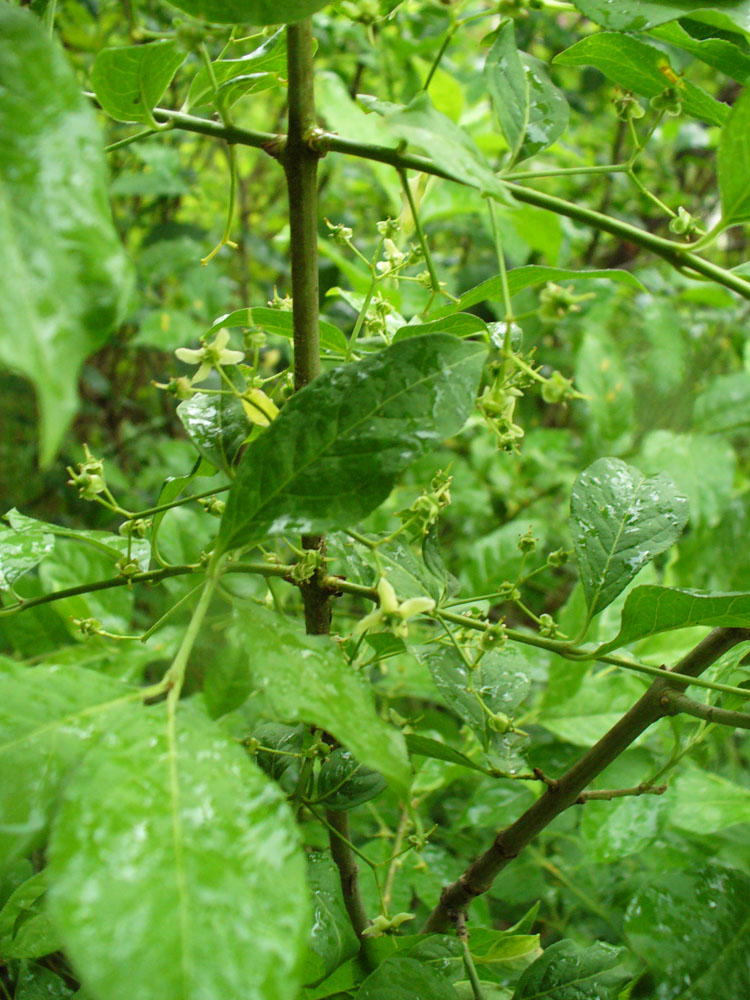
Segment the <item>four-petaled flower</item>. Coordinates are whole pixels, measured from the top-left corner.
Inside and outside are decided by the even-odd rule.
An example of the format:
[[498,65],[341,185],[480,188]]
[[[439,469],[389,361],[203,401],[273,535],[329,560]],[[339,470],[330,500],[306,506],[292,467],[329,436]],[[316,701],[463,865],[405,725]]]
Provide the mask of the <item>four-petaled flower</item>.
[[191,383],[198,383],[205,380],[210,374],[213,368],[222,365],[236,365],[244,359],[244,352],[226,348],[230,338],[228,330],[222,328],[217,333],[212,343],[208,344],[204,343],[202,347],[198,349],[178,348],[175,352],[176,357],[181,361],[187,364],[199,364],[198,370],[192,378]]
[[381,577],[376,588],[379,600],[379,607],[367,615],[359,622],[354,631],[354,635],[358,637],[368,630],[381,625],[391,628],[395,635],[404,638],[408,635],[408,627],[407,620],[420,614],[433,611],[435,607],[435,601],[431,598],[424,596],[410,598],[400,604],[392,586],[385,577]]

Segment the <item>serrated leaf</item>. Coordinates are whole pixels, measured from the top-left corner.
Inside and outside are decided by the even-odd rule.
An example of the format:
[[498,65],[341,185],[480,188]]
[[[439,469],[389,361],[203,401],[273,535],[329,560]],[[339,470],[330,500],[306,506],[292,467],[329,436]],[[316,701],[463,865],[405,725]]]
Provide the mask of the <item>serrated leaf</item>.
[[639,892],[630,902],[625,915],[624,930],[631,947],[647,964],[656,977],[659,1000],[731,1000],[750,995],[750,878],[743,872],[712,865],[706,865],[690,871],[675,873],[660,872],[657,883]]
[[153,111],[188,54],[175,40],[165,39],[145,44],[114,48],[104,48],[98,52],[91,72],[91,85],[102,108],[114,119],[121,122],[153,122]]
[[103,725],[109,725],[133,689],[98,673],[73,666],[28,668],[3,659],[0,664],[0,856],[7,861],[23,856],[43,842],[49,818],[58,796],[60,784],[100,733]]
[[318,776],[316,791],[316,802],[324,804],[326,808],[338,811],[350,809],[377,796],[387,787],[387,783],[378,772],[359,763],[347,748],[336,748],[322,764]]
[[411,774],[403,738],[400,732],[382,720],[375,710],[370,689],[345,661],[329,637],[306,635],[286,618],[258,608],[235,620],[229,631],[235,650],[241,650],[256,684],[278,719],[288,722],[304,721],[329,732],[353,752],[362,763],[377,770],[403,795],[410,784]]
[[[196,997],[244,996],[248,1000],[292,1000],[297,994],[299,960],[308,930],[304,862],[291,813],[277,788],[220,731],[191,709],[180,710],[173,728],[163,705],[130,711],[87,756],[67,785],[50,841],[49,909],[86,989],[109,1000],[132,1000],[133,985],[123,968],[138,968],[138,993],[142,1000],[191,1000]],[[159,932],[158,948],[153,945],[154,928]]]
[[636,469],[617,459],[603,458],[590,465],[576,480],[571,495],[570,527],[590,617],[605,608],[649,561],[672,545],[681,535],[688,518],[687,501],[678,492],[671,480],[661,475],[648,479]]
[[309,16],[328,4],[332,0],[168,0],[172,5],[196,18],[219,24],[250,23],[254,25],[283,24],[300,20]]
[[339,872],[328,853],[316,851],[307,855],[307,871],[308,883],[312,892],[313,924],[309,942],[309,949],[303,969],[302,980],[305,984],[316,984],[329,975],[344,962],[358,953],[359,943],[354,932],[343,902]]
[[292,397],[270,427],[249,444],[241,460],[222,521],[216,548],[219,554],[235,548],[256,544],[270,535],[326,531],[354,524],[384,501],[400,472],[418,457],[461,428],[470,411],[487,347],[440,334],[406,340],[353,364],[327,372]]
[[513,996],[513,1000],[616,1000],[623,985],[630,977],[628,973],[616,968],[620,964],[621,949],[599,942],[589,948],[583,949],[570,940],[562,940],[545,949],[544,953],[521,976]]
[[736,101],[722,130],[717,157],[718,176],[722,215],[721,226],[726,227],[750,220],[750,193],[747,184],[742,183],[750,171],[750,91],[745,88]]
[[569,115],[567,102],[558,89],[553,86],[539,60],[517,51],[513,20],[509,18],[501,22],[496,39],[485,61],[484,77],[492,102],[494,111],[510,149],[510,161],[514,163],[534,155],[551,145],[566,129]]
[[0,134],[0,301],[0,361],[32,381],[40,403],[40,462],[46,466],[52,459],[77,407],[77,378],[82,361],[105,343],[111,330],[120,317],[129,293],[131,269],[113,226],[107,198],[107,178],[101,138],[93,111],[80,93],[80,84],[57,42],[50,39],[38,19],[29,12],[4,3],[0,9]]
[[216,468],[231,474],[238,454],[250,430],[250,425],[239,400],[234,397],[209,395],[197,393],[177,406],[177,413],[189,437],[201,455]]
[[601,646],[597,652],[604,653],[658,633],[672,630],[700,626],[750,628],[750,593],[707,594],[694,591],[649,585],[633,588],[628,594],[622,610],[620,630],[615,638]]
[[[671,84],[660,68],[665,62],[664,52],[629,35],[610,32],[601,32],[582,39],[555,57],[554,63],[567,66],[592,65],[619,86],[649,99],[663,93]],[[689,115],[711,124],[722,125],[727,121],[729,113],[727,106],[716,100],[707,93],[688,81],[680,80],[679,89],[683,111]]]

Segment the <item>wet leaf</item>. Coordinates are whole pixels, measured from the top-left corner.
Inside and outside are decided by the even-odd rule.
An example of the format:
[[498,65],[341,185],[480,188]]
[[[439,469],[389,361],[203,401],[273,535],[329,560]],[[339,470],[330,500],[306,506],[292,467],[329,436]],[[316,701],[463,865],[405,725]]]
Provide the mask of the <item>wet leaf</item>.
[[177,413],[189,437],[201,455],[216,468],[231,474],[238,454],[251,428],[239,400],[233,397],[197,393],[188,400],[181,402],[177,408]]
[[600,942],[585,950],[570,940],[562,940],[545,949],[544,953],[523,974],[513,995],[513,1000],[587,1000],[616,1000],[623,985],[630,977],[618,967],[622,950]]
[[403,795],[410,784],[411,774],[403,738],[399,731],[382,720],[375,710],[370,689],[346,662],[329,637],[305,635],[291,620],[256,607],[252,612],[236,618],[230,629],[230,637],[236,650],[240,650],[253,679],[279,720],[313,724],[330,733],[353,752],[362,763],[376,769]]
[[325,373],[291,398],[272,425],[248,445],[237,470],[236,480],[228,499],[216,547],[218,553],[258,543],[269,535],[326,531],[351,525],[377,507],[387,496],[400,472],[415,459],[461,428],[470,411],[487,347],[444,335],[433,335],[406,340],[360,361]]
[[658,981],[657,1000],[732,1000],[750,995],[750,879],[745,873],[711,864],[686,872],[672,873],[660,872],[656,883],[640,892],[631,900],[625,915],[624,930],[631,948],[649,965]]
[[82,361],[105,343],[111,330],[121,316],[130,288],[130,268],[112,223],[106,188],[106,171],[101,138],[94,114],[80,92],[80,84],[58,44],[48,37],[39,20],[29,12],[4,3],[0,9],[0,134],[0,276],[0,361],[33,381],[40,405],[40,461],[43,466],[51,461],[77,407],[77,378]]
[[386,959],[364,981],[355,995],[355,1000],[412,1000],[423,997],[432,1000],[457,1000],[457,993],[449,982],[429,967],[414,959],[398,955]]
[[615,638],[600,647],[599,652],[604,653],[660,632],[697,626],[750,628],[750,593],[714,594],[649,585],[633,588],[627,596],[621,615],[620,630]]
[[175,40],[165,39],[146,44],[102,49],[97,55],[91,72],[91,85],[104,111],[117,121],[126,122],[152,122],[154,108],[160,100],[186,56],[186,52]]
[[0,960],[5,961],[16,958],[37,958],[59,950],[61,946],[58,933],[52,924],[44,906],[44,898],[47,887],[47,878],[46,871],[42,870],[20,885],[13,893],[0,911]]
[[303,969],[302,981],[307,984],[316,984],[329,975],[344,962],[359,952],[359,943],[354,932],[343,902],[339,872],[328,853],[316,851],[307,855],[307,869],[308,883],[312,891],[313,925],[309,941],[309,949]]
[[22,514],[14,508],[4,516],[16,532],[32,536],[40,532],[53,537],[59,537],[79,542],[111,558],[113,564],[128,553],[144,572],[148,567],[150,559],[150,545],[148,540],[135,537],[130,542],[127,537],[109,532],[89,529],[75,529],[37,520]]
[[316,793],[316,801],[333,810],[347,810],[376,797],[387,787],[387,783],[378,772],[359,763],[346,748],[336,748],[322,764],[318,777]]
[[24,524],[14,528],[0,524],[0,591],[9,588],[25,573],[34,568],[54,548],[54,539],[41,522],[33,521],[30,525]]
[[43,842],[49,818],[58,797],[60,784],[94,741],[122,708],[122,701],[133,689],[98,673],[73,666],[28,668],[0,658],[0,818],[0,856],[7,861],[23,856]]
[[570,525],[590,617],[605,608],[649,561],[672,545],[682,533],[688,517],[687,502],[668,477],[661,475],[648,479],[636,469],[617,459],[605,458],[596,461],[578,477],[572,491]]
[[138,995],[144,1000],[241,996],[250,1000],[292,1000],[297,994],[299,961],[308,931],[304,862],[291,813],[278,789],[219,730],[189,708],[179,712],[173,730],[163,704],[150,709],[134,709],[90,752],[67,785],[50,841],[49,909],[86,989],[108,1000],[132,1000],[133,983],[122,969],[138,969]]
[[542,63],[532,57],[517,51],[513,20],[509,18],[501,22],[496,39],[485,63],[484,76],[496,116],[510,149],[510,162],[514,163],[534,155],[551,145],[567,128],[569,113],[567,102],[561,92],[550,82]]
[[708,4],[703,0],[645,0],[636,5],[629,0],[573,0],[574,6],[594,22],[608,28],[619,31],[639,31],[687,16],[729,30],[739,28],[746,32],[750,30],[750,15],[746,0],[722,0],[721,4]]

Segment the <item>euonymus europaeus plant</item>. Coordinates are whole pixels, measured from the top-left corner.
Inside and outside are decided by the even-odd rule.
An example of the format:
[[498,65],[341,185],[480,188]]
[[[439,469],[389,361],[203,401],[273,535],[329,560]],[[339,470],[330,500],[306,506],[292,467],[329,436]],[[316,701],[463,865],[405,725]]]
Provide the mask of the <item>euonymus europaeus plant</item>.
[[[749,221],[750,23],[745,4],[566,2],[240,0],[71,5],[0,3],[0,360],[36,390],[41,468],[53,470],[78,412],[81,365],[113,344],[113,380],[132,343],[165,349],[151,384],[184,429],[177,471],[153,428],[144,464],[150,495],[89,441],[65,474],[81,503],[75,518],[49,516],[8,495],[0,535],[0,955],[4,996],[127,1000],[494,998],[732,1000],[750,993],[747,730],[750,599],[746,504],[750,379],[745,342],[717,316],[741,317],[750,293],[736,228]],[[182,198],[194,229],[203,215],[200,164],[221,187],[226,216],[217,246],[206,245],[192,301],[168,308],[189,226],[169,213]],[[127,253],[108,204],[107,155],[121,167],[111,193],[135,198]],[[682,189],[665,181],[660,166],[671,141],[691,164]],[[289,286],[263,296],[246,247],[255,225],[259,266]],[[230,294],[223,269],[236,251],[250,299]],[[141,155],[144,173],[120,170],[129,155]],[[650,351],[629,358],[635,328]],[[694,317],[711,311],[713,341]],[[684,411],[686,386],[698,384],[696,404]],[[193,171],[174,174],[182,150]]]

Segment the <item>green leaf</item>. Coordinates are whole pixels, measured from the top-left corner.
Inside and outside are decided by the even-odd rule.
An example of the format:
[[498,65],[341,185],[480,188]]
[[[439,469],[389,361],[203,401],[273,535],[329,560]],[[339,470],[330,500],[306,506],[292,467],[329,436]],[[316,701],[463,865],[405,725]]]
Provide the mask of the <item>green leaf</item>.
[[[115,1000],[131,1000],[133,981],[122,973],[125,967],[138,969],[138,994],[144,1000],[242,996],[250,1000],[291,1000],[297,995],[299,958],[308,932],[304,863],[291,813],[277,788],[205,718],[190,709],[179,711],[172,727],[162,704],[151,710],[139,708],[128,713],[87,756],[67,785],[50,841],[49,909],[85,986],[97,996]],[[154,947],[154,929],[158,928],[158,947]]]
[[308,883],[312,891],[313,913],[313,923],[303,968],[302,981],[306,984],[316,984],[328,976],[344,962],[359,952],[359,943],[354,932],[343,902],[339,872],[328,854],[314,850],[307,857],[307,869]]
[[106,173],[101,138],[94,114],[80,93],[80,84],[58,44],[50,40],[38,19],[28,12],[4,3],[0,8],[0,135],[0,306],[0,361],[33,381],[40,406],[40,461],[43,466],[51,461],[77,407],[77,374],[84,359],[103,345],[120,316],[129,293],[130,268],[112,223],[106,190]]
[[63,978],[42,965],[35,963],[23,964],[18,977],[15,994],[15,1000],[68,1000],[73,996],[73,992]]
[[393,338],[394,343],[411,337],[434,333],[450,334],[459,337],[466,337],[487,331],[487,324],[479,317],[469,313],[459,313],[442,319],[438,319],[423,323],[408,323],[400,327],[396,332]]
[[114,562],[128,555],[145,571],[148,567],[150,556],[150,546],[147,540],[135,537],[131,541],[126,537],[108,532],[88,529],[73,529],[47,522],[40,521],[22,514],[14,508],[6,513],[5,517],[13,530],[22,535],[33,535],[39,532],[55,537],[60,537],[89,546],[106,555]]
[[427,93],[423,91],[407,105],[386,115],[385,123],[392,134],[425,152],[437,166],[452,176],[478,189],[483,193],[491,194],[499,201],[506,204],[514,204],[501,179],[496,176],[469,134],[450,119],[434,108]]
[[351,365],[329,371],[293,396],[270,427],[248,446],[238,467],[236,481],[229,495],[216,546],[217,553],[260,542],[269,535],[326,531],[354,524],[384,501],[402,469],[446,437],[460,430],[469,413],[487,348],[440,334],[407,340]]
[[[294,334],[293,313],[270,307],[254,307],[237,310],[216,320],[209,330],[206,336],[213,334],[222,327],[240,326],[260,329],[272,335],[280,336],[293,342]],[[320,345],[324,350],[343,355],[347,349],[347,340],[341,330],[322,319],[319,324]]]
[[259,767],[277,781],[295,761],[295,755],[300,755],[304,744],[305,729],[302,724],[292,727],[277,723],[267,722],[260,725],[253,731],[252,736],[260,745],[256,752],[256,759]]
[[721,226],[725,228],[750,219],[750,193],[747,184],[741,183],[750,171],[750,90],[745,89],[736,101],[722,130],[717,157],[718,176],[722,215]]
[[58,934],[44,908],[44,898],[47,887],[47,877],[46,870],[42,870],[21,884],[12,894],[0,911],[0,961],[17,958],[36,958],[58,951],[61,946]]
[[720,523],[731,499],[736,463],[735,453],[729,443],[721,439],[700,434],[678,434],[665,430],[659,430],[649,433],[642,445],[642,454],[639,462],[647,472],[665,473],[673,482],[681,494],[687,498],[691,524],[715,527]]
[[669,789],[670,823],[677,828],[701,835],[722,830],[735,825],[750,823],[750,789],[740,786],[719,775],[692,768],[678,774],[676,781],[672,782]]
[[[577,270],[536,265],[527,265],[511,269],[507,275],[509,289],[511,297],[530,287],[549,282],[560,282],[569,280],[606,279],[644,291],[644,287],[634,275],[627,271],[617,269],[585,270]],[[456,303],[436,310],[435,315],[446,316],[472,307],[486,301],[502,302],[502,276],[497,275],[486,280],[464,293]]]
[[413,1000],[424,997],[430,1000],[457,1000],[457,994],[449,982],[429,967],[412,958],[397,955],[386,959],[364,981],[355,995],[355,1000]]
[[379,771],[403,795],[411,782],[411,773],[403,737],[396,729],[382,720],[375,710],[370,689],[345,661],[329,637],[304,635],[290,620],[256,607],[252,613],[236,619],[229,632],[236,650],[242,650],[255,682],[278,719],[290,722],[304,721],[328,731],[353,752],[362,763]]
[[677,492],[671,480],[661,475],[648,479],[636,469],[617,459],[604,458],[598,460],[581,473],[572,489],[570,526],[590,618],[605,608],[649,561],[672,545],[680,536],[687,521],[687,500]]
[[634,394],[625,362],[617,342],[608,332],[604,323],[597,323],[593,315],[587,318],[586,329],[576,358],[575,381],[576,388],[587,397],[585,403],[591,412],[596,432],[609,452],[623,450],[631,443],[634,427]]
[[750,424],[750,374],[742,371],[731,374],[717,376],[695,399],[693,414],[693,424],[696,430],[706,434],[717,433],[732,434],[747,429]]
[[624,929],[631,947],[653,971],[657,979],[659,1000],[732,1000],[750,995],[750,879],[745,873],[712,865],[706,865],[688,872],[672,873],[660,872],[656,883],[638,893],[629,903],[625,916]]
[[687,16],[727,29],[740,28],[744,31],[750,30],[750,12],[746,0],[721,0],[721,4],[708,5],[704,0],[656,0],[644,0],[636,5],[629,0],[573,0],[574,6],[592,20],[604,27],[619,31],[640,31]]
[[510,148],[511,164],[530,157],[551,145],[567,129],[569,113],[567,102],[559,90],[552,85],[540,61],[518,52],[515,41],[514,22],[509,17],[501,22],[496,39],[485,63],[484,77],[498,121]]
[[[231,107],[241,96],[277,84],[279,77],[286,72],[286,34],[282,29],[265,39],[262,34],[255,37],[263,44],[238,59],[217,59],[212,63],[213,75],[223,107]],[[210,78],[206,66],[201,66],[191,82],[186,103],[186,111],[214,98],[214,82]]]
[[240,402],[236,397],[198,393],[183,401],[177,406],[177,413],[189,437],[201,455],[216,468],[231,474],[238,454],[251,429]]
[[487,774],[495,773],[484,767],[454,748],[433,738],[426,737],[418,733],[406,733],[406,744],[410,754],[441,760],[459,765],[472,770]]
[[336,748],[322,764],[319,772],[316,791],[316,802],[323,803],[327,808],[339,811],[352,808],[379,795],[388,785],[378,772],[362,765],[354,758],[350,751],[344,748]]
[[0,525],[0,591],[7,589],[25,573],[36,566],[54,548],[54,538],[41,522],[34,521],[29,525],[23,525],[17,528]]
[[690,53],[705,63],[719,70],[738,82],[743,84],[750,76],[750,57],[736,44],[722,38],[695,38],[678,22],[674,21],[651,30],[652,36],[676,46]]
[[146,44],[102,49],[97,55],[91,72],[91,85],[103,110],[117,121],[154,123],[153,110],[160,100],[186,56],[186,52],[175,40],[165,39]]
[[108,725],[133,689],[95,672],[72,666],[27,668],[6,660],[0,660],[0,831],[0,857],[8,861],[25,854],[43,843],[49,817],[57,799],[60,784],[100,733],[103,725]]
[[457,716],[473,728],[487,748],[494,733],[489,724],[489,712],[511,716],[529,693],[530,683],[526,670],[526,659],[513,645],[487,653],[475,669],[471,671],[453,646],[424,646],[411,648],[415,656],[428,667],[438,689]]
[[[555,57],[554,62],[561,65],[571,66],[592,65],[620,87],[649,98],[661,94],[671,84],[660,68],[666,61],[663,51],[629,36],[610,32],[602,32],[582,39]],[[724,125],[729,115],[729,109],[704,91],[687,81],[680,81],[680,92],[684,113],[714,125]]]
[[698,626],[750,628],[750,593],[706,594],[694,591],[657,586],[634,587],[627,596],[622,612],[620,629],[616,637],[600,647],[599,652],[604,653],[661,632]]
[[168,0],[172,5],[196,18],[219,24],[249,23],[256,25],[283,24],[300,20],[309,16],[328,4],[332,0]]
[[618,968],[622,950],[601,942],[583,950],[571,940],[562,940],[550,946],[523,974],[513,995],[514,1000],[615,1000],[629,975]]

